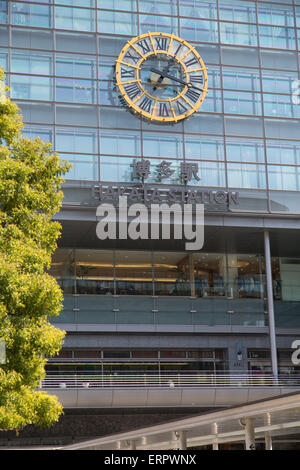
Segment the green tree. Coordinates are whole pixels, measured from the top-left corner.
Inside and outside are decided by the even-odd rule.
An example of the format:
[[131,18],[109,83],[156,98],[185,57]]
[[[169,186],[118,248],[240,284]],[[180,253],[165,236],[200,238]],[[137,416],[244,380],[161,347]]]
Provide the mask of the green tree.
[[52,220],[54,215],[60,210],[63,195],[61,189],[64,175],[70,167],[67,162],[61,161],[58,155],[52,152],[51,145],[37,138],[30,140],[22,136],[22,119],[18,107],[3,94],[4,73],[0,68],[0,270],[0,340],[6,343],[6,363],[0,367],[0,430],[18,430],[29,424],[48,426],[57,421],[62,413],[62,407],[57,398],[37,389],[45,373],[45,365],[48,358],[57,354],[62,345],[65,332],[61,331],[50,324],[49,318],[59,315],[62,307],[62,292],[55,279],[47,273],[51,263],[51,258],[56,248],[61,229],[60,224]]

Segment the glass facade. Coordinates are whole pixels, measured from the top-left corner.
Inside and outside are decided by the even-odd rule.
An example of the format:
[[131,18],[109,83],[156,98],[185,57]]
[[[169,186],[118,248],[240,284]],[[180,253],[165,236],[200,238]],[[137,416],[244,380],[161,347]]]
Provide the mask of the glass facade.
[[[134,157],[149,160],[153,169],[159,159],[168,161],[175,171],[171,179],[158,180],[153,170],[146,183],[179,184],[178,160],[191,159],[199,164],[200,182],[192,181],[191,185],[229,189],[239,189],[249,200],[257,198],[257,192],[265,202],[263,212],[299,212],[297,204],[277,205],[277,191],[286,191],[297,200],[300,183],[299,163],[300,85],[299,79],[300,5],[296,0],[278,2],[222,0],[177,0],[170,2],[165,0],[75,1],[50,1],[0,2],[0,63],[7,72],[7,82],[11,89],[11,97],[21,106],[26,124],[26,132],[52,142],[55,149],[74,165],[67,177],[71,182],[90,181],[133,183],[130,165]],[[186,121],[169,126],[159,126],[141,121],[127,112],[117,96],[114,78],[114,64],[122,48],[130,38],[149,31],[157,31],[173,33],[192,43],[204,59],[209,75],[209,92],[199,112]]]
[[[95,208],[91,187],[99,183],[124,185],[138,183],[133,173],[134,164],[147,160],[151,169],[143,183],[158,187],[182,186],[180,171],[182,161],[198,165],[198,177],[189,182],[189,189],[240,191],[240,205],[228,204],[226,212],[269,214],[300,214],[300,0],[257,1],[249,0],[34,0],[28,1],[0,1],[0,66],[4,68],[12,99],[21,107],[25,124],[24,135],[49,141],[62,158],[74,164],[64,186],[66,210],[71,206]],[[126,245],[112,249],[87,249],[83,236],[80,247],[73,243],[57,250],[54,256],[51,272],[58,280],[64,292],[64,310],[55,323],[71,325],[105,325],[108,331],[118,331],[118,325],[133,325],[143,331],[145,325],[150,329],[186,326],[199,333],[202,327],[227,327],[230,332],[236,327],[267,327],[268,322],[263,248],[255,254],[233,248],[227,252],[222,244],[203,252],[192,253],[162,249],[158,244],[155,249],[126,250]],[[159,125],[141,120],[129,112],[117,95],[115,79],[115,62],[128,39],[150,31],[172,33],[191,43],[204,60],[208,75],[208,93],[199,111],[186,120],[169,125]],[[277,327],[299,327],[300,285],[299,253],[294,258],[274,257],[272,261],[275,314]],[[163,179],[156,169],[163,160],[174,171]],[[72,359],[83,359],[83,353],[73,351]],[[129,350],[131,359],[140,351]],[[227,369],[227,359],[222,360],[222,368]],[[155,354],[145,348],[144,354]],[[82,221],[74,220],[74,226]]]

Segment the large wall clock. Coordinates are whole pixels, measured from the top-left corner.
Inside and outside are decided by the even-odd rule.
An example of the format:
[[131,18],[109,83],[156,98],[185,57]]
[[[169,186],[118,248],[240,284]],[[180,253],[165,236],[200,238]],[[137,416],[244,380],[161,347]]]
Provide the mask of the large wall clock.
[[186,118],[198,110],[206,95],[208,82],[205,64],[196,49],[186,41],[172,34],[150,32],[134,38],[126,43],[116,62],[116,81],[119,92],[129,109],[137,115],[152,122],[165,123],[174,123]]

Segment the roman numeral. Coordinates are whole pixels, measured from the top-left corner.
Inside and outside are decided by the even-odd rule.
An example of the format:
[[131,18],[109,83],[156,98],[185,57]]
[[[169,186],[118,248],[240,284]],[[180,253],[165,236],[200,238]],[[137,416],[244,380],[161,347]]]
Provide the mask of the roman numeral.
[[131,84],[124,86],[124,89],[126,93],[129,97],[131,99],[133,99],[140,94],[141,91],[139,87],[136,83],[132,83],[134,84]]
[[142,49],[143,53],[146,53],[151,52],[150,46],[148,42],[145,40],[143,40],[137,43],[137,45]]
[[178,112],[179,115],[183,114],[188,111],[188,108],[179,101],[176,101],[177,108]]
[[161,37],[155,37],[156,45],[156,49],[159,50],[167,50],[167,38]]
[[128,70],[122,67],[121,68],[121,78],[135,78],[135,70]]
[[139,105],[140,109],[144,110],[146,112],[150,113],[151,108],[152,104],[153,101],[148,97],[147,96],[143,98],[143,99]]
[[127,58],[133,60],[136,65],[140,60],[142,58],[139,56],[134,55],[130,52],[129,51],[125,54],[125,58]]
[[204,80],[203,76],[199,74],[197,75],[192,74],[191,76],[190,74],[190,81],[193,82],[203,84]]
[[191,100],[195,103],[196,103],[201,95],[201,94],[193,89],[190,89],[186,92],[185,97],[190,99]]
[[180,44],[177,49],[174,55],[175,57],[179,51],[182,47],[182,44]]
[[169,111],[168,107],[166,103],[160,103],[159,110],[159,116],[164,117],[168,117],[169,115]]
[[194,57],[189,60],[185,62],[184,62],[187,67],[192,66],[190,65],[198,64],[198,60]]

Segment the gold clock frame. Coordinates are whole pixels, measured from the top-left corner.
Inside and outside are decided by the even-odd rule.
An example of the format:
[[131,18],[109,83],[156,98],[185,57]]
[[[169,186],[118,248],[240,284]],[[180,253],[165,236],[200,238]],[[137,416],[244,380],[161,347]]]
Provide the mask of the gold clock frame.
[[[208,90],[208,83],[207,70],[203,60],[197,50],[186,41],[173,34],[158,32],[149,32],[138,36],[127,42],[116,61],[116,68],[115,73],[116,79],[116,83],[122,97],[127,104],[130,110],[147,120],[162,123],[175,123],[188,117],[197,111],[203,102]],[[139,74],[142,64],[150,55],[164,54],[176,60],[183,68],[186,79],[186,83],[190,83],[190,73],[201,71],[203,75],[203,83],[200,88],[196,87],[201,93],[200,97],[194,104],[185,96],[189,89],[187,84],[177,96],[167,99],[163,99],[152,96],[148,91],[144,89],[141,83],[141,78]],[[151,113],[143,110],[136,103],[144,96],[151,98],[155,102]],[[158,103],[169,103],[172,115],[163,117],[155,115],[156,107]],[[189,50],[180,58],[170,52],[173,41],[177,41]],[[121,76],[121,69],[122,65],[135,69],[135,76],[133,80],[122,81]],[[186,102],[190,109],[180,114],[176,114],[172,103],[182,98]],[[199,63],[200,67],[190,70],[182,60],[191,53],[194,55]],[[138,84],[141,92],[133,99],[130,98],[123,85]],[[155,47],[153,38],[169,38],[168,50],[162,50]],[[152,50],[144,54],[135,44],[146,39],[150,39]],[[136,64],[131,64],[126,61],[125,57],[131,47],[140,57]]]

